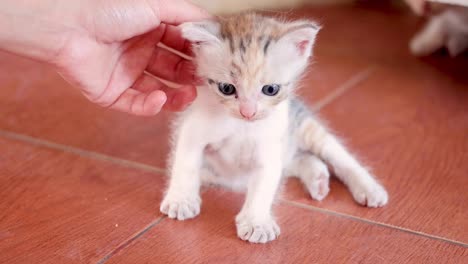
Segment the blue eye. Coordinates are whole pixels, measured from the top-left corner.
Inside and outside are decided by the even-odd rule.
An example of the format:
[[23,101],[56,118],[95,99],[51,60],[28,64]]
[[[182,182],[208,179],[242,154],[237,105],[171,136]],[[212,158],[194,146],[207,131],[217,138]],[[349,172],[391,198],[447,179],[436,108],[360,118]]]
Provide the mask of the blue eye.
[[227,96],[234,95],[236,93],[236,89],[234,85],[226,83],[219,83],[218,86],[219,91],[223,94]]
[[263,86],[262,91],[265,95],[269,96],[273,96],[277,95],[280,90],[280,85],[274,84],[270,85],[267,85]]

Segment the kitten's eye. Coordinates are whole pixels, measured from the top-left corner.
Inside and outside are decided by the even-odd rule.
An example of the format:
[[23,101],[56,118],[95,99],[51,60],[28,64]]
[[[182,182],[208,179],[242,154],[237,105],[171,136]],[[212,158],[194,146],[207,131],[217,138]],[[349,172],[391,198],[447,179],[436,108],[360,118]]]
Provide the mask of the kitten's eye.
[[219,91],[223,94],[228,96],[232,95],[236,93],[236,89],[234,85],[226,83],[219,83],[218,86]]
[[267,85],[263,86],[262,91],[265,95],[269,96],[273,96],[277,95],[280,90],[280,85],[274,84],[270,85]]

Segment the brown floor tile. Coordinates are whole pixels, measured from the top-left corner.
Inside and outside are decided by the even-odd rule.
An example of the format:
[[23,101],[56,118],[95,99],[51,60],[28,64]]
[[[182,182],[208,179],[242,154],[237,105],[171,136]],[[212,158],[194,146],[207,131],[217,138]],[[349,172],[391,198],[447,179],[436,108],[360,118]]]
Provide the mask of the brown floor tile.
[[330,195],[322,202],[312,202],[297,181],[291,181],[283,196],[289,199],[374,220],[468,243],[468,213],[466,209],[468,178],[466,174],[468,170],[468,93],[467,84],[442,74],[430,66],[402,66],[398,68],[379,67],[371,78],[353,89],[323,109],[320,114],[338,134],[343,135],[351,149],[370,165],[375,173],[388,189],[390,196],[390,203],[383,209],[369,209],[363,208],[353,202],[351,196],[343,186],[333,182]]
[[152,118],[137,117],[114,111],[103,109],[87,101],[76,89],[72,88],[54,72],[41,65],[9,55],[0,53],[0,129],[28,135],[63,144],[98,152],[144,163],[164,167],[168,148],[167,138],[169,114],[164,113]]
[[[322,29],[319,34],[316,49],[317,54],[327,55],[331,55],[344,58],[349,57],[365,61],[372,64],[377,62],[391,65],[405,59],[411,59],[408,46],[409,40],[420,27],[422,21],[411,13],[405,6],[399,5],[384,4],[372,6],[369,0],[365,5],[360,3],[339,8],[332,6],[305,8],[291,14],[292,17],[302,17],[309,18],[318,22],[322,25]],[[376,3],[385,1],[371,1]]]
[[282,229],[282,233],[277,241],[264,245],[256,245],[241,241],[235,235],[234,218],[241,205],[242,197],[227,192],[211,190],[203,195],[204,201],[201,215],[195,219],[183,222],[166,219],[142,236],[136,241],[110,258],[108,263],[442,263],[462,263],[468,260],[468,251],[461,247],[387,228],[380,227],[303,209],[282,205],[276,206],[277,218]]
[[365,72],[369,69],[369,65],[358,60],[330,55],[322,56],[321,54],[317,54],[314,58],[302,80],[298,85],[298,96],[309,103],[311,107],[315,107],[324,104],[328,97],[338,89],[342,89],[343,85],[354,85],[366,78]]
[[16,141],[11,141],[0,138],[1,149],[0,158],[0,263],[85,263],[96,262],[118,246],[161,216],[158,212],[163,176],[127,168],[110,163],[94,161],[86,158]]

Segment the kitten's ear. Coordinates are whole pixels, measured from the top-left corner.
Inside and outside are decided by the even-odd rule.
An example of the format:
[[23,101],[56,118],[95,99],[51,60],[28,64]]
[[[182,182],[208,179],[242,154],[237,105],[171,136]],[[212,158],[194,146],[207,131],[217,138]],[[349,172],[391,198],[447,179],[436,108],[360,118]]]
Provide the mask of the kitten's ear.
[[283,34],[278,41],[282,45],[286,45],[288,50],[292,47],[296,55],[306,58],[310,57],[312,53],[312,49],[316,39],[316,37],[320,29],[319,25],[313,22],[309,21],[301,21],[289,25],[287,30]]
[[204,21],[202,22],[190,22],[180,25],[182,32],[182,36],[186,39],[194,43],[203,44],[208,44],[219,43],[220,41],[219,34],[220,36],[220,23],[213,21]]

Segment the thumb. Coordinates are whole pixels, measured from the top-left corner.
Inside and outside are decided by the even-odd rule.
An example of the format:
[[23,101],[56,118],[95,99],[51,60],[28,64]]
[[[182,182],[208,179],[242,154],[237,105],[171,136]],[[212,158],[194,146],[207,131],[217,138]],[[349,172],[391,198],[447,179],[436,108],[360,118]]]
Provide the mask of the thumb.
[[186,22],[202,20],[211,18],[211,15],[206,11],[190,2],[183,0],[153,0],[153,6],[154,10],[159,10],[159,15],[160,21],[164,23],[169,24],[177,25]]

